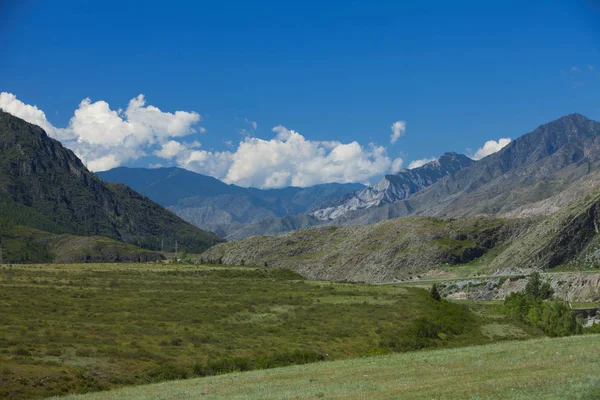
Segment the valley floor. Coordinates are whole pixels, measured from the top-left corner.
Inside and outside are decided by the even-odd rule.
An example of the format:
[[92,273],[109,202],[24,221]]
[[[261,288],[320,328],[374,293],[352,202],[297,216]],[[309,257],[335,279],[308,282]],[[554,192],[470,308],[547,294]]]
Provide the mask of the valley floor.
[[121,390],[69,397],[63,400],[126,399],[130,400],[195,399],[372,399],[588,399],[600,399],[600,334],[553,339],[540,339],[517,342],[507,342],[475,347],[426,351],[322,363],[243,373],[238,373],[198,379],[126,388]]
[[108,390],[122,387],[242,371],[280,367],[324,360],[341,360],[428,348],[460,347],[541,336],[541,332],[516,322],[496,308],[498,304],[436,302],[426,290],[408,287],[309,281],[290,271],[266,268],[232,266],[139,264],[0,265],[0,398],[15,400]]

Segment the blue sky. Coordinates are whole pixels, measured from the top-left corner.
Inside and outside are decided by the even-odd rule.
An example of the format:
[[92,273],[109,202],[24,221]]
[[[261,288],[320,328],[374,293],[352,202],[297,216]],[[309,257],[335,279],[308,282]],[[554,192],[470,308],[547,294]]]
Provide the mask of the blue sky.
[[[408,1],[195,2],[60,1],[0,1],[0,91],[14,95],[6,98],[4,108],[12,107],[35,121],[40,116],[23,105],[35,106],[42,111],[53,133],[87,161],[102,158],[93,169],[116,165],[147,166],[151,164],[181,165],[240,185],[266,187],[313,184],[331,180],[367,182],[410,162],[452,151],[474,154],[486,141],[517,137],[544,123],[575,111],[599,121],[600,65],[600,8],[589,1]],[[99,126],[103,112],[126,108],[139,94],[145,95],[145,104],[173,114],[177,111],[195,112],[200,118],[184,114],[181,129],[168,136],[158,131],[166,125],[156,122],[133,141],[104,143],[100,140],[113,125]],[[81,117],[77,128],[69,127],[76,109],[89,97],[89,104],[105,102]],[[390,138],[392,123],[405,120],[405,133],[392,144]],[[105,158],[127,147],[132,154]]]

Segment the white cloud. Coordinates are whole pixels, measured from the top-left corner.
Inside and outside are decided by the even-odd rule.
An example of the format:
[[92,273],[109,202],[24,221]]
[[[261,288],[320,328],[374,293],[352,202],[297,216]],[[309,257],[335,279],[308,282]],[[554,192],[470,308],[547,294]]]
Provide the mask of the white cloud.
[[474,160],[479,160],[487,156],[497,152],[507,145],[511,142],[511,138],[502,138],[497,141],[491,140],[488,141],[472,155],[469,156]]
[[272,130],[277,134],[271,141],[257,138],[248,138],[240,144],[236,152],[232,154],[232,164],[223,180],[243,186],[267,187],[300,186],[308,186],[320,183],[333,182],[349,182],[364,181],[388,171],[392,163],[387,155],[385,148],[371,144],[366,149],[355,141],[350,143],[310,141],[299,133],[279,125]]
[[592,65],[588,65],[587,67],[589,71],[594,71],[595,69],[596,68]]
[[[182,138],[198,130],[197,124],[201,119],[197,113],[178,111],[173,113],[165,112],[146,103],[142,95],[131,100],[125,110],[114,110],[104,101],[83,100],[66,128],[58,129],[48,122],[44,113],[36,107],[25,104],[9,93],[0,93],[0,107],[30,122],[40,125],[52,136],[56,137],[77,154],[91,170],[98,171],[110,169],[151,154],[165,160],[166,164],[175,165],[243,186],[269,188],[289,186],[305,186],[333,182],[364,182],[388,172],[397,172],[402,166],[403,161],[400,157],[393,160],[387,155],[386,147],[371,144],[362,147],[358,142],[318,141],[309,140],[299,133],[282,126],[273,127],[274,137],[270,139],[247,137],[230,151],[202,150],[200,142],[186,142]],[[404,131],[405,122],[399,120],[394,126],[400,136]]]
[[391,129],[392,133],[390,137],[390,141],[392,145],[393,144],[402,136],[403,136],[406,130],[406,122],[404,121],[397,121],[392,124]]
[[402,169],[403,163],[403,159],[399,157],[398,157],[392,162],[391,171],[393,174],[397,173]]
[[162,145],[161,149],[154,152],[154,154],[161,158],[167,159],[171,159],[175,157],[182,152],[187,150],[187,147],[181,143],[172,140]]
[[572,66],[570,69],[571,72],[576,72],[574,73],[581,72],[581,69],[577,66]]
[[333,141],[310,141],[300,134],[283,126],[278,126],[272,129],[276,136],[269,140],[252,137],[248,137],[240,143],[236,151],[214,152],[203,150],[194,150],[179,142],[167,143],[154,154],[164,157],[175,158],[177,164],[181,167],[212,176],[237,185],[265,188],[272,188],[290,186],[308,186],[321,183],[366,181],[374,177],[388,172],[391,168],[400,167],[402,163],[400,157],[392,162],[388,156],[385,148],[371,143],[366,149],[356,142],[344,143]]
[[414,169],[422,166],[430,162],[435,161],[438,159],[436,157],[432,157],[430,158],[425,158],[412,161],[411,162],[408,167],[408,169]]
[[103,101],[92,102],[89,98],[82,101],[66,128],[56,128],[47,119],[45,113],[35,106],[26,105],[10,93],[2,92],[0,96],[0,107],[12,114],[29,122],[40,126],[51,136],[59,140],[78,155],[90,170],[97,171],[113,168],[146,155],[146,150],[154,145],[166,142],[169,138],[186,136],[195,132],[194,125],[201,120],[200,115],[194,112],[177,111],[174,113],[164,112],[152,105],[147,105],[143,94],[131,99],[126,110],[112,110],[107,102]]

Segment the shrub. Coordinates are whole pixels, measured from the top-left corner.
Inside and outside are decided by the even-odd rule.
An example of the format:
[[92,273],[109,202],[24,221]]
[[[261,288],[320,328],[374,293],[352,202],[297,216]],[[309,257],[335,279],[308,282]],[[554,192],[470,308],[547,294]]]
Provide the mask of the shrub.
[[430,291],[431,297],[438,302],[441,301],[441,295],[440,295],[436,284],[433,284]]
[[148,370],[146,374],[149,382],[158,382],[171,380],[186,379],[188,376],[188,370],[180,365],[170,364],[163,365],[159,365]]

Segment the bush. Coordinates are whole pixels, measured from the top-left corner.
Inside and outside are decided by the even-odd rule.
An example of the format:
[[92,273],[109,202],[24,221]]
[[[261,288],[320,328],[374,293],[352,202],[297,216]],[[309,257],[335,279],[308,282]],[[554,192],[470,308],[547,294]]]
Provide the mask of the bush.
[[173,364],[167,364],[154,367],[147,371],[147,377],[150,382],[157,382],[173,380],[184,379],[188,378],[188,373],[187,369],[181,366]]
[[300,365],[324,360],[326,357],[324,354],[307,350],[296,350],[291,352],[286,352],[256,357],[228,357],[195,364],[192,369],[195,375],[200,376],[209,376],[227,373],[282,367],[292,365]]
[[465,333],[470,329],[475,326],[475,318],[470,312],[466,306],[452,303],[441,299],[428,314],[428,315],[415,319],[407,329],[400,331],[393,331],[382,334],[383,339],[379,346],[385,348],[395,351],[407,351],[442,345],[456,336]]
[[438,302],[441,301],[441,295],[440,295],[436,284],[433,284],[430,291],[431,297]]

